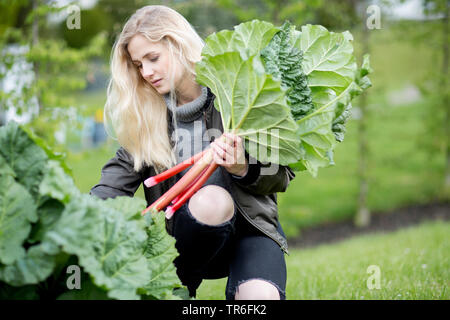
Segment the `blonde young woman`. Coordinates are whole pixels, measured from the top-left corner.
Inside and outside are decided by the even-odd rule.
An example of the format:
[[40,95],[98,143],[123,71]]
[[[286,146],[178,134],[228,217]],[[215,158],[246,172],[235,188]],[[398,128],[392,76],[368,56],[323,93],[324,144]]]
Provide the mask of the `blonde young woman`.
[[176,245],[179,255],[174,262],[179,277],[194,298],[202,280],[228,277],[225,295],[227,299],[285,299],[286,269],[284,255],[287,251],[286,239],[278,220],[276,193],[285,191],[294,174],[288,167],[280,166],[275,174],[267,175],[262,174],[262,164],[249,156],[240,137],[230,134],[226,143],[214,139],[222,135],[223,129],[220,114],[214,107],[214,96],[209,89],[198,84],[195,80],[195,63],[201,59],[201,53],[204,43],[189,23],[179,13],[165,6],[146,6],[136,11],[126,23],[113,48],[111,63],[112,76],[110,81],[105,108],[105,126],[111,126],[121,146],[114,157],[103,167],[100,182],[91,189],[91,194],[104,199],[119,196],[133,196],[139,186],[143,185],[146,201],[150,205],[174,184],[187,170],[149,189],[142,183],[146,178],[164,170],[206,148],[212,148],[219,167],[200,190],[166,222],[167,231],[176,239]]

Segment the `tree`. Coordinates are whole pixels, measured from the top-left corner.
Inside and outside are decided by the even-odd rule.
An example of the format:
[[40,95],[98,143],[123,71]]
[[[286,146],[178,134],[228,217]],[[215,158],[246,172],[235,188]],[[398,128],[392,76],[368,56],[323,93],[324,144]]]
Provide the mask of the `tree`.
[[[354,218],[354,224],[358,227],[365,227],[369,225],[371,220],[371,213],[368,204],[368,198],[370,185],[368,163],[370,159],[370,152],[369,143],[367,135],[367,124],[370,119],[370,109],[368,103],[368,92],[364,91],[360,97],[358,105],[360,113],[358,121],[358,180],[359,185],[358,192],[357,208]],[[378,27],[377,22],[381,23],[381,8],[378,6],[372,6],[372,1],[362,1],[358,2],[351,0],[346,3],[355,9],[345,8],[351,18],[350,22],[352,26],[360,26],[361,34],[359,41],[362,43],[362,54],[370,54],[370,33],[375,31]],[[386,0],[382,0],[380,4],[383,4],[385,8],[393,5]]]
[[[368,148],[367,130],[368,114],[367,93],[365,90],[359,99],[359,105],[360,115],[358,123],[358,148],[359,152],[358,157],[358,176],[359,182],[358,197],[356,213],[354,217],[354,224],[359,227],[364,227],[370,224],[371,215],[368,206],[367,201],[369,189],[368,170],[369,146]],[[362,34],[362,52],[368,54],[370,53],[369,42],[369,32],[368,27],[365,23],[361,23],[363,31]],[[361,22],[365,19],[361,19]]]
[[[3,31],[0,35],[0,50],[2,57],[2,67],[0,71],[0,80],[5,78],[7,74],[13,72],[13,67],[22,64],[30,64],[32,68],[29,73],[29,80],[9,91],[4,90],[0,92],[0,101],[1,109],[6,111],[12,109],[19,113],[27,113],[31,115],[29,126],[52,145],[56,145],[56,138],[54,132],[65,127],[70,115],[71,109],[75,104],[74,93],[78,92],[86,86],[86,72],[89,66],[89,59],[101,55],[106,42],[105,34],[99,34],[92,39],[88,46],[78,49],[69,48],[63,39],[55,37],[53,31],[46,21],[47,16],[52,12],[59,12],[68,8],[71,3],[63,7],[57,7],[54,2],[41,0],[33,0],[30,5],[26,0],[15,3],[15,10],[11,10],[16,16],[11,18],[9,23],[2,26]],[[9,4],[5,2],[0,2],[0,13],[8,9]],[[73,120],[72,125],[78,123]],[[19,78],[24,75],[20,74]]]
[[315,18],[316,9],[324,5],[325,0],[307,0],[303,1],[285,0],[252,0],[248,1],[236,0],[220,0],[216,2],[218,6],[234,14],[240,22],[256,19],[268,21],[276,25],[281,25],[285,20],[289,20],[292,23],[298,25],[313,22]]
[[231,29],[240,22],[236,16],[233,13],[218,6],[216,0],[187,0],[183,1],[178,1],[168,4],[168,5],[176,10],[185,17],[203,39],[205,38],[214,32],[224,29]]

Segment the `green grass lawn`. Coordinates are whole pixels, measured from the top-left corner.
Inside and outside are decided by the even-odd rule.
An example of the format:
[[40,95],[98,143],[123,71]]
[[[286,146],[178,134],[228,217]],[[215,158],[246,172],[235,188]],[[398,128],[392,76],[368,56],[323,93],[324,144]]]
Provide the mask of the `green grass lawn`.
[[[450,299],[449,285],[450,281],[450,222],[431,222],[386,234],[373,234],[356,237],[341,242],[308,249],[290,249],[290,255],[286,257],[288,275],[286,292],[288,300],[339,299]],[[208,300],[223,300],[226,282],[225,278],[216,280],[204,280],[198,290],[197,299]],[[368,288],[369,277],[374,276],[373,270],[368,273],[368,266],[377,266],[379,270],[380,289]]]
[[[425,203],[437,198],[441,189],[445,164],[444,154],[431,156],[426,149],[422,147],[418,141],[424,129],[421,119],[426,111],[427,101],[423,100],[416,103],[394,108],[385,107],[377,111],[373,109],[372,118],[368,125],[368,138],[369,144],[368,167],[369,183],[368,206],[371,211],[384,211],[411,204]],[[335,149],[335,166],[321,169],[317,178],[313,178],[309,173],[299,172],[285,193],[278,193],[280,219],[288,236],[296,235],[298,229],[328,222],[351,219],[356,211],[358,192],[358,143],[357,120],[350,120],[347,125],[346,139]]]

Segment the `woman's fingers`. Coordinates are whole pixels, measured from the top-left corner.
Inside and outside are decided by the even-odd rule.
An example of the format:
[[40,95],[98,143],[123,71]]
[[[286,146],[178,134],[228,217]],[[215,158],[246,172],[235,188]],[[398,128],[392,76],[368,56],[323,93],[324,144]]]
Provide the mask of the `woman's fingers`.
[[242,143],[242,139],[238,136],[230,133],[224,133],[223,138],[217,139],[213,142],[211,144],[212,149],[214,150],[214,154],[217,155],[216,159],[218,164],[221,164],[226,166],[241,165],[246,163],[244,152],[244,148]]
[[237,142],[241,141],[241,140],[240,136],[230,133],[224,133],[223,135],[226,139],[231,145],[235,145]]
[[234,151],[234,155],[236,158],[238,163],[241,164],[245,162],[245,150],[242,138],[240,136],[229,133],[224,133],[224,135],[233,145]]
[[224,158],[220,155],[219,154],[216,150],[214,153],[213,151],[213,158],[215,163],[219,165],[221,165],[225,164],[225,162]]
[[243,145],[242,140],[239,136],[228,133],[224,133],[223,138],[217,139],[211,143],[211,147],[213,151],[213,156],[215,163],[222,166],[226,168],[227,171],[233,174],[242,176],[246,174],[248,167],[246,159]]
[[227,153],[222,147],[218,146],[216,142],[212,142],[211,146],[214,152],[213,153],[214,161],[219,165],[221,165],[225,167],[229,167],[235,163],[234,158]]
[[223,136],[224,137],[223,141],[224,141],[228,144],[234,147],[236,144],[236,138],[237,136],[233,134],[229,133],[224,133]]
[[233,156],[235,152],[235,150],[233,146],[220,140],[216,140],[218,141],[214,141],[213,144],[217,146],[221,149],[229,156]]

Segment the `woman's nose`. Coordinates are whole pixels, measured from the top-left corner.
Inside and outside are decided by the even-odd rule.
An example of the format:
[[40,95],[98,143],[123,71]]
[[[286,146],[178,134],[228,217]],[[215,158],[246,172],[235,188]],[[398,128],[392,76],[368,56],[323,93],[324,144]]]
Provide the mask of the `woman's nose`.
[[145,78],[151,77],[153,74],[154,73],[153,68],[152,68],[147,64],[143,64],[142,69],[142,76]]

